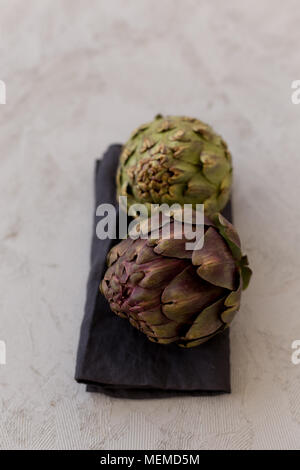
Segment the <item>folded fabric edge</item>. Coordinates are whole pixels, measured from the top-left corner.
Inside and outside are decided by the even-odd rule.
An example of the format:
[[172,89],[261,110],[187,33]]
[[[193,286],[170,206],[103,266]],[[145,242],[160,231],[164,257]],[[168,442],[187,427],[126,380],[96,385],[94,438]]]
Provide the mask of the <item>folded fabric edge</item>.
[[189,396],[218,396],[224,394],[230,394],[232,390],[181,390],[183,391],[178,390],[168,389],[164,390],[155,388],[128,388],[121,386],[110,387],[104,384],[102,385],[97,385],[87,384],[86,391],[90,393],[102,393],[106,395],[114,398],[139,399],[154,399],[178,397]]

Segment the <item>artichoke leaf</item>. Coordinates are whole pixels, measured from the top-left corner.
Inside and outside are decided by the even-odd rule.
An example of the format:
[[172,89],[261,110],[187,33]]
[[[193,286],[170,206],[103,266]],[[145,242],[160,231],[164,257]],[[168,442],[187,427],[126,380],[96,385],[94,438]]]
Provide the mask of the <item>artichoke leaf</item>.
[[154,287],[158,287],[170,281],[174,276],[177,272],[181,272],[186,265],[185,261],[174,258],[166,260],[161,256],[151,262],[144,265],[139,265],[139,269],[143,270],[145,275],[139,284],[142,287],[150,289]]
[[184,194],[186,199],[190,197],[197,197],[199,203],[204,202],[206,198],[208,198],[216,193],[216,189],[214,185],[207,180],[200,172],[197,172],[189,181],[187,184],[187,187]]
[[197,273],[201,278],[214,285],[223,287],[231,290],[235,288],[237,268],[229,249],[226,243],[213,227],[209,227],[204,236],[204,244],[202,248],[193,252],[192,259],[193,266],[199,266],[197,269]]
[[227,307],[221,314],[221,318],[223,322],[227,324],[231,323],[235,315],[239,309],[240,307],[240,303],[242,287],[242,281],[240,277],[240,281],[239,286],[237,290],[231,292],[227,297],[224,303],[224,306]]
[[231,223],[223,216],[219,213],[214,216],[214,221],[219,231],[222,236],[226,241],[234,257],[238,261],[240,261],[242,256],[241,249],[241,244],[240,239],[235,229]]
[[210,305],[201,311],[194,321],[193,324],[185,335],[185,339],[189,340],[193,340],[198,339],[202,337],[208,336],[214,333],[220,328],[221,328],[223,324],[220,318],[224,304],[225,297],[223,297]]
[[206,342],[215,336],[215,335],[220,333],[223,332],[226,327],[226,325],[222,324],[222,326],[216,331],[212,334],[207,336],[204,336],[200,338],[194,340],[188,341],[185,342],[185,338],[181,338],[179,339],[183,342],[179,342],[178,345],[183,348],[190,348],[198,346]]
[[190,267],[186,267],[183,271],[173,278],[163,291],[161,298],[162,304],[162,310],[166,317],[177,322],[187,322],[195,316],[195,312],[200,311],[221,296],[224,290],[220,287],[208,285],[205,281],[201,281],[197,276],[194,269]]
[[206,151],[202,153],[200,158],[203,165],[203,173],[207,180],[216,185],[222,184],[223,179],[226,177],[231,168],[231,167],[223,152],[213,151],[206,150]]

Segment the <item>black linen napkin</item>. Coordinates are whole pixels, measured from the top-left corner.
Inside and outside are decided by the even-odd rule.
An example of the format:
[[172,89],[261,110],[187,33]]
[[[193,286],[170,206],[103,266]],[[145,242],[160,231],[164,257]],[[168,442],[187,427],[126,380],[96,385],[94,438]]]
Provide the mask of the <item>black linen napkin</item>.
[[[230,393],[229,328],[209,341],[195,348],[183,349],[175,345],[161,345],[150,342],[144,334],[133,328],[126,319],[121,319],[111,311],[106,300],[99,290],[99,285],[106,269],[106,257],[109,250],[119,240],[99,240],[96,235],[96,224],[99,219],[95,216],[91,255],[91,269],[87,286],[87,294],[84,317],[81,328],[77,359],[75,378],[77,382],[87,384],[87,392],[101,392],[114,397],[131,398],[153,398],[183,395],[201,395]],[[117,207],[115,177],[121,146],[116,144],[109,147],[102,160],[97,160],[95,172],[96,207],[102,203],[110,203]],[[230,202],[222,213],[231,221],[231,207]]]

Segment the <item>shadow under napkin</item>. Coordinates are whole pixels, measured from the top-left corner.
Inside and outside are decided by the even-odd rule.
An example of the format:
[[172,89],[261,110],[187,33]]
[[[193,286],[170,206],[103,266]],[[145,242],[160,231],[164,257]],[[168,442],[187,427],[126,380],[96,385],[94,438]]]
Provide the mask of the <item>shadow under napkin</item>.
[[[185,350],[175,345],[161,345],[150,342],[144,334],[133,328],[126,319],[121,319],[111,311],[106,300],[99,290],[99,285],[106,269],[106,257],[109,250],[119,240],[98,240],[95,228],[98,220],[95,216],[91,256],[91,269],[88,281],[85,311],[80,334],[75,379],[80,383],[86,383],[88,392],[102,392],[114,397],[131,398],[153,398],[183,395],[201,395],[230,393],[229,328],[201,346]],[[115,176],[122,145],[111,145],[101,161],[97,160],[95,173],[96,207],[102,203],[110,203],[117,207],[116,196]],[[222,213],[231,221],[231,207],[230,202]]]

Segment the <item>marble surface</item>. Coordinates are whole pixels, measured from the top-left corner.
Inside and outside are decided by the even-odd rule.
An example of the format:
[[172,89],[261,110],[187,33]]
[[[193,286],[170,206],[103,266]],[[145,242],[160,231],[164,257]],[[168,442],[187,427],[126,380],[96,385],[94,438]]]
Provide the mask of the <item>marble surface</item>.
[[[291,103],[291,82],[299,78],[300,5],[296,0],[262,0],[258,2],[179,0],[146,1],[0,0],[1,67],[0,76],[7,86],[7,103],[0,106],[1,189],[0,250],[0,339],[6,343],[7,363],[0,366],[0,448],[137,449],[295,449],[300,447],[300,367],[291,363],[291,343],[300,337],[300,242],[299,191],[300,106]],[[253,283],[244,294],[241,311],[231,330],[232,395],[219,397],[134,401],[113,399],[88,393],[73,380],[77,344],[85,297],[93,205],[93,162],[111,142],[123,142],[137,124],[151,119],[157,112],[192,115],[207,121],[226,138],[233,153],[235,169],[234,196],[235,222],[254,271]]]

